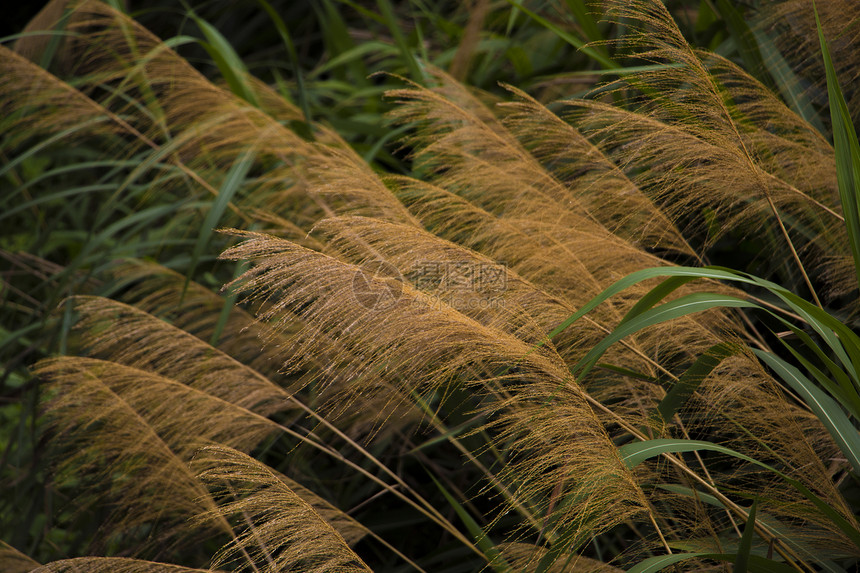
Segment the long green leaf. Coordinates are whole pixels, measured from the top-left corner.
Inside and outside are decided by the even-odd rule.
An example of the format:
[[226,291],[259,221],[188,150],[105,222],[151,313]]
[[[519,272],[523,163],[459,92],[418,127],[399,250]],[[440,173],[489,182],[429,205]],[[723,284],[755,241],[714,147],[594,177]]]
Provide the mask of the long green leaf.
[[704,557],[707,553],[677,553],[673,554],[651,557],[640,562],[632,568],[628,569],[628,573],[655,573],[677,563],[690,559]]
[[311,77],[319,77],[337,68],[353,62],[360,62],[363,57],[370,55],[384,55],[388,56],[398,54],[397,48],[387,43],[376,41],[368,41],[362,43],[347,50],[330,59],[314,69],[311,73]]
[[771,79],[767,74],[766,67],[754,35],[741,12],[731,3],[727,0],[717,0],[717,6],[735,42],[736,47],[744,63],[746,71],[760,80],[771,89],[776,89]]
[[508,2],[527,15],[533,20],[569,44],[582,52],[601,64],[604,68],[611,69],[615,69],[621,67],[619,64],[601,52],[587,45],[587,41],[579,38],[565,31],[555,24],[519,3],[514,0],[507,0]]
[[[832,379],[836,379],[836,384],[845,400],[843,405],[860,420],[860,397],[857,393],[856,387],[847,373],[823,351],[819,344],[815,343],[809,334],[785,320],[779,317],[783,324],[793,332],[809,350],[813,351],[816,356],[827,368],[830,374],[829,384],[833,385]],[[807,367],[808,360],[800,356],[797,350],[780,338],[781,342]],[[826,387],[828,386],[816,375],[817,379]],[[831,391],[834,396],[838,394]]]
[[275,26],[282,41],[286,47],[295,78],[298,90],[298,100],[306,121],[309,125],[311,121],[311,116],[308,101],[307,92],[304,81],[304,75],[300,67],[297,53],[294,43],[287,27],[277,10],[266,0],[257,0],[272,21]]
[[735,565],[734,573],[746,573],[750,562],[750,555],[752,547],[752,542],[755,530],[756,515],[758,507],[758,501],[756,498],[749,512],[747,521],[744,528],[737,554]]
[[760,50],[764,64],[773,78],[780,93],[791,109],[821,133],[825,132],[824,125],[809,96],[801,80],[794,72],[777,47],[772,37],[761,29],[756,28],[753,33]]
[[757,307],[756,304],[732,296],[710,293],[694,293],[674,300],[652,309],[622,323],[606,337],[589,351],[572,369],[574,374],[584,378],[593,366],[611,345],[636,332],[646,327],[691,314],[718,307]]
[[654,268],[644,269],[630,274],[618,280],[588,302],[579,310],[561,323],[548,334],[548,338],[552,338],[567,328],[603,302],[615,295],[638,283],[652,278],[663,277],[677,277],[708,278],[722,280],[739,280],[743,282],[754,283],[750,280],[745,280],[736,273],[715,267],[658,267]]
[[626,322],[632,319],[653,307],[667,296],[682,286],[694,280],[699,277],[685,276],[683,277],[671,277],[662,282],[637,301],[637,302],[628,312],[623,318],[621,322]]
[[213,201],[204,221],[192,252],[191,265],[186,275],[186,281],[183,290],[183,297],[195,270],[216,226],[227,209],[233,197],[242,186],[254,162],[255,150],[248,150],[236,160],[227,173],[216,197]]
[[[732,563],[736,563],[735,571],[740,571],[737,567],[737,556],[732,554],[698,553],[681,553],[652,557],[644,560],[628,570],[628,573],[652,573],[663,570],[672,565],[695,558],[701,558]],[[752,573],[793,573],[797,571],[788,565],[758,556],[749,555],[748,568]]]
[[664,438],[629,443],[621,446],[618,450],[622,460],[628,468],[634,468],[646,460],[667,453],[680,453],[694,451],[714,451],[730,455],[768,469],[772,468],[750,457],[720,445],[711,442],[695,440]]
[[402,25],[396,17],[393,6],[389,0],[377,0],[377,5],[385,23],[393,37],[395,44],[399,49],[402,57],[412,80],[419,82],[423,80],[424,76],[421,67],[412,52],[403,33]]
[[754,353],[771,368],[794,390],[800,395],[824,425],[853,467],[855,472],[860,474],[860,435],[837,403],[802,374],[799,370],[776,355],[755,348]]
[[[225,299],[214,328],[209,340],[209,344],[213,347],[217,345],[229,319],[231,312],[235,306],[238,295],[235,291],[231,291],[226,294]],[[234,280],[240,276],[247,268],[247,262],[240,261],[235,264]]]
[[432,473],[428,472],[429,476],[466,527],[469,532],[475,540],[477,547],[481,549],[488,561],[488,563],[493,569],[507,573],[511,573],[511,569],[509,564],[505,560],[496,546],[472,517],[469,513],[447,490],[433,475]]
[[249,74],[245,65],[226,38],[213,26],[198,16],[193,11],[188,15],[197,25],[207,40],[199,42],[213,60],[233,93],[239,96],[255,106],[259,105],[255,94],[245,79]]
[[[808,559],[817,563],[826,571],[830,573],[844,573],[844,569],[839,567],[830,559],[830,555],[822,556],[820,551],[808,544],[800,541],[802,534],[798,527],[791,527],[779,521],[773,516],[759,512],[756,516],[757,521],[775,534],[783,542]],[[728,509],[717,497],[699,490],[673,484],[657,484],[657,488],[690,498],[721,509]]]
[[667,393],[658,406],[657,410],[662,419],[668,423],[677,411],[685,404],[708,375],[726,358],[739,352],[738,346],[728,343],[721,343],[711,347],[696,360],[678,380]]
[[655,286],[655,296],[645,295],[647,300],[634,307],[629,314],[640,313],[633,318],[626,317],[613,333],[592,350],[574,368],[582,376],[587,372],[611,344],[646,326],[716,306],[762,308],[756,304],[723,295],[687,295],[693,297],[685,307],[677,300],[646,312],[639,311],[650,307],[662,295],[668,294],[685,281],[678,281],[677,277],[709,278],[743,283],[767,289],[779,298],[817,332],[841,361],[845,371],[860,391],[858,375],[860,368],[860,337],[843,323],[820,308],[772,282],[748,274],[717,267],[659,267],[635,272],[621,279],[606,289],[548,334],[548,339],[553,337],[610,297],[639,282],[656,277],[670,277],[667,285]]
[[[853,417],[860,419],[860,398],[844,371],[840,370],[822,351],[821,355],[831,366],[831,375],[839,381],[834,383],[832,378],[826,374],[793,346],[781,338],[780,342],[804,367],[827,392],[849,411]],[[792,328],[795,333],[800,332],[804,335],[802,339],[808,347],[815,349],[819,348],[810,337],[798,329]]]
[[725,454],[746,461],[771,472],[778,476],[807,498],[847,536],[856,546],[860,548],[860,532],[847,520],[832,507],[809,490],[806,486],[775,468],[746,455],[726,447],[711,442],[680,439],[659,438],[640,442],[634,442],[621,446],[618,450],[623,462],[631,469],[648,459],[668,453],[698,451],[713,451]]
[[[567,8],[574,16],[576,21],[581,27],[590,42],[599,42],[605,40],[598,27],[598,23],[585,0],[565,0],[565,4]],[[605,47],[601,46],[599,47],[595,46],[596,50],[605,53]]]
[[854,258],[856,275],[860,285],[860,147],[849,109],[839,85],[830,53],[816,9],[815,15],[819,38],[825,67],[835,150],[838,186],[852,254]]

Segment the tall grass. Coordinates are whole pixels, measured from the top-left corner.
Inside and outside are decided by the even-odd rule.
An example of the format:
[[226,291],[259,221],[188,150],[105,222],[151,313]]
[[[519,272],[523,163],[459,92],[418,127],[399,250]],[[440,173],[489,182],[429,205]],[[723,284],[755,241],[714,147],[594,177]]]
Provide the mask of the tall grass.
[[[4,277],[4,346],[9,347],[4,472],[11,478],[0,561],[9,571],[360,571],[598,571],[631,570],[841,571],[855,566],[860,550],[855,498],[858,446],[855,226],[847,206],[858,178],[852,102],[834,83],[852,70],[824,58],[825,84],[807,52],[780,50],[787,38],[820,33],[851,45],[850,24],[827,16],[819,28],[791,1],[746,13],[725,1],[676,11],[654,0],[588,5],[572,0],[558,13],[528,2],[475,2],[457,11],[420,2],[316,3],[314,18],[261,0],[254,29],[276,38],[276,48],[259,52],[227,15],[204,3],[182,17],[194,31],[163,41],[140,23],[165,27],[169,16],[127,15],[108,3],[53,1],[29,30],[60,23],[61,32],[22,35],[15,50],[0,46],[4,213],[11,232],[0,247],[10,266]],[[831,117],[827,116],[818,85],[829,87]],[[310,62],[314,46],[325,45],[326,61]]]

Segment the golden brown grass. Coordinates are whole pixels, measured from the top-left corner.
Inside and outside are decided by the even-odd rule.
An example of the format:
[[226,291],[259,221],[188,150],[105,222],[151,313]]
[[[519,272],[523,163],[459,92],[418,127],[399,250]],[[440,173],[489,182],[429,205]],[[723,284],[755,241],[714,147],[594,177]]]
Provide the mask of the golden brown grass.
[[[365,480],[370,505],[381,493],[420,513],[427,524],[497,569],[533,570],[551,547],[558,555],[552,571],[613,571],[613,566],[574,555],[595,537],[620,528],[635,536],[622,560],[682,548],[722,553],[743,527],[752,495],[761,501],[758,534],[779,558],[804,572],[821,552],[856,555],[857,548],[798,491],[760,468],[714,456],[667,454],[630,470],[618,454],[621,443],[664,437],[708,439],[780,468],[857,525],[835,482],[846,466],[818,418],[776,383],[747,350],[721,363],[671,422],[654,417],[664,390],[697,356],[724,340],[752,346],[763,341],[738,315],[714,311],[665,323],[628,338],[602,359],[610,365],[580,381],[569,369],[619,322],[653,283],[638,286],[607,302],[551,341],[546,334],[614,281],[636,270],[681,261],[707,263],[707,250],[722,234],[743,229],[768,242],[768,254],[784,262],[785,275],[827,289],[819,297],[856,290],[838,205],[832,148],[827,141],[734,63],[689,47],[661,2],[611,2],[610,16],[632,24],[626,45],[643,61],[681,65],[630,77],[612,88],[634,104],[623,108],[604,97],[545,105],[512,86],[508,102],[471,91],[440,70],[432,72],[433,88],[409,84],[388,94],[396,104],[390,120],[411,128],[403,143],[415,164],[413,176],[379,173],[328,127],[315,125],[313,143],[288,129],[302,114],[270,88],[250,79],[259,108],[210,82],[156,37],[103,3],[81,1],[71,22],[82,74],[74,86],[0,46],[0,110],[15,110],[13,129],[27,140],[57,136],[103,141],[127,155],[149,148],[151,160],[174,166],[184,178],[150,193],[217,193],[236,157],[253,152],[252,174],[231,201],[230,234],[240,240],[221,257],[251,265],[227,288],[244,302],[222,314],[224,298],[155,263],[126,262],[114,271],[127,285],[117,300],[79,295],[72,301],[79,316],[72,354],[38,363],[33,372],[48,383],[46,405],[64,476],[85,476],[97,503],[115,507],[104,533],[131,556],[175,558],[187,544],[214,537],[227,543],[204,567],[254,571],[367,571],[354,546],[366,537],[381,538],[285,465],[277,470],[248,455],[277,436]],[[439,490],[403,476],[398,459],[412,457],[419,426],[442,432],[480,483],[458,500],[500,545],[491,548],[464,529],[455,512],[435,506]],[[186,571],[172,566],[128,559],[91,557],[54,563],[36,571]],[[464,292],[444,277],[427,278],[428,263],[448,269],[499,268],[504,289]],[[461,434],[446,433],[463,396],[470,422]],[[392,298],[374,309],[355,293],[357,283]],[[10,549],[0,553],[3,565],[28,571],[26,559]],[[709,285],[680,288],[683,293],[729,287]],[[141,164],[137,177],[146,178],[153,167]],[[440,472],[447,492],[458,485]],[[152,527],[141,544],[133,532]],[[383,538],[383,551],[400,552]],[[713,213],[711,222],[691,214]]]

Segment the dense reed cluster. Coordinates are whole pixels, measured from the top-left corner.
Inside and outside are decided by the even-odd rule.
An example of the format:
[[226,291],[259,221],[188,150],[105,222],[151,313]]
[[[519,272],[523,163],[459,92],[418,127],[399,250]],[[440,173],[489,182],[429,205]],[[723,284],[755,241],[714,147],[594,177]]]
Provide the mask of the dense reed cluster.
[[[817,409],[760,354],[790,355],[779,340],[815,336],[811,329],[725,306],[784,307],[774,292],[750,281],[681,280],[659,294],[666,301],[699,301],[703,310],[635,328],[597,357],[592,350],[633,321],[662,274],[734,260],[851,323],[857,313],[857,277],[825,110],[827,87],[812,7],[794,0],[765,3],[755,29],[745,28],[734,39],[757,42],[759,69],[688,42],[670,8],[657,0],[574,3],[552,22],[528,2],[510,12],[564,39],[580,31],[593,42],[582,49],[608,72],[590,70],[588,94],[502,85],[491,92],[469,85],[469,63],[492,3],[477,0],[448,69],[415,58],[362,82],[384,88],[385,136],[371,149],[309,113],[312,93],[292,103],[283,82],[256,80],[218,34],[194,14],[224,81],[212,80],[181,55],[187,36],[164,41],[108,2],[53,0],[28,30],[60,26],[63,34],[22,36],[14,46],[0,45],[0,108],[6,221],[15,225],[45,207],[44,227],[74,228],[80,217],[63,203],[76,197],[86,205],[86,238],[54,261],[47,246],[16,249],[16,237],[2,243],[8,304],[26,308],[31,281],[53,285],[18,337],[40,331],[57,333],[27,377],[10,378],[9,387],[34,388],[31,422],[39,426],[35,465],[47,457],[42,481],[59,507],[51,523],[67,537],[30,542],[32,531],[0,545],[3,571],[616,571],[643,563],[682,570],[839,571],[860,559],[855,472],[847,447]],[[824,33],[832,35],[838,77],[849,87],[860,71],[855,28],[837,1],[821,3]],[[617,280],[651,267],[655,273],[568,320]],[[736,7],[717,1],[732,27],[744,23]],[[857,90],[845,89],[847,105],[857,118]],[[397,18],[390,2],[379,2],[381,18]],[[841,384],[830,353],[818,356]],[[9,437],[6,453],[24,451]]]

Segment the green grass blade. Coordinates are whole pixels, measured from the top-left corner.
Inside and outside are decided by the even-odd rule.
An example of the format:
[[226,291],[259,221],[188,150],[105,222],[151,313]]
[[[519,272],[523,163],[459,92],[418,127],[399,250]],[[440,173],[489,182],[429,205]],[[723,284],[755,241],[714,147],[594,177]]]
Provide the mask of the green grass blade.
[[458,516],[474,539],[476,545],[483,553],[487,558],[489,566],[495,570],[506,573],[511,573],[512,571],[509,564],[503,558],[499,550],[469,513],[447,490],[434,476],[431,472],[427,472],[429,476],[434,483]]
[[613,331],[590,350],[572,369],[575,376],[585,377],[594,365],[611,345],[644,328],[670,320],[717,307],[760,308],[756,304],[732,296],[710,293],[694,293],[669,302],[645,312],[627,321],[620,323]]
[[80,251],[64,269],[52,277],[55,281],[64,279],[86,265],[92,254],[97,259],[103,259],[104,255],[100,253],[100,248],[109,251],[113,242],[122,243],[120,232],[137,227],[142,229],[153,224],[152,222],[175,215],[177,211],[186,208],[198,208],[202,205],[194,203],[177,203],[173,204],[158,205],[135,212],[111,224],[98,234],[91,236],[87,242],[83,245]]
[[25,211],[46,203],[50,203],[71,197],[72,198],[82,197],[88,194],[109,191],[117,186],[112,183],[107,183],[103,184],[96,184],[74,187],[40,195],[28,201],[19,204],[15,207],[4,210],[0,215],[0,221],[13,216],[20,212]]
[[854,380],[858,380],[858,369],[860,369],[860,340],[854,332],[837,319],[815,305],[790,292],[780,288],[774,289],[772,284],[766,281],[758,280],[757,282],[778,296],[823,338],[832,351],[836,354]]
[[[634,272],[618,280],[588,302],[582,308],[562,322],[547,335],[550,340],[606,300],[632,286],[650,278],[682,276],[698,278],[709,278],[729,280],[739,280],[739,276],[733,272],[707,267],[700,268],[684,267],[657,267]],[[535,347],[542,346],[542,342]]]
[[[799,527],[790,527],[767,514],[759,512],[756,517],[758,522],[781,539],[785,544],[790,546],[796,551],[803,554],[807,558],[819,564],[827,573],[844,573],[844,569],[837,566],[832,560],[821,556],[819,551],[809,544],[801,542],[797,539],[803,537]],[[700,490],[672,484],[658,484],[657,488],[690,498],[720,509],[729,509],[716,497]],[[753,554],[751,558],[756,558]]]
[[[599,42],[605,40],[600,31],[596,20],[591,12],[585,0],[565,0],[565,6],[573,15],[576,21],[581,27],[589,42]],[[594,48],[608,56],[604,46]]]
[[639,300],[622,319],[622,323],[629,321],[637,316],[650,309],[670,294],[682,286],[696,279],[697,277],[671,277],[655,287]]
[[[214,347],[217,345],[230,317],[230,314],[235,306],[238,296],[235,291],[230,291],[224,298],[224,303],[221,309],[216,323],[209,341],[209,344]],[[239,262],[235,265],[234,280],[240,276],[247,268],[247,263],[243,262]]]
[[657,411],[664,421],[668,423],[677,411],[682,408],[708,375],[727,357],[737,354],[739,350],[735,345],[728,343],[721,343],[711,347],[696,360],[685,372],[667,393],[658,406]]
[[779,562],[756,555],[749,555],[746,561],[746,569],[741,569],[739,556],[728,554],[712,554],[705,557],[720,561],[735,563],[734,573],[739,573],[742,571],[747,570],[753,573],[796,573],[796,569],[784,563]]
[[583,535],[580,529],[579,519],[574,526],[560,526],[559,522],[562,517],[588,504],[587,493],[574,490],[563,497],[554,511],[549,511],[542,527],[542,532],[548,539],[552,539],[552,544],[539,561],[533,573],[549,573],[557,569],[559,561],[566,554],[570,556],[575,554],[576,550],[583,541]]
[[[321,4],[314,6],[318,14],[318,20],[323,32],[323,36],[327,43],[328,49],[332,56],[338,55],[355,47],[355,45],[350,37],[348,28],[342,16],[331,0],[322,0]],[[366,70],[362,67],[359,74],[362,78],[367,75]]]
[[[765,288],[778,297],[814,329],[825,341],[842,363],[847,373],[859,388],[858,375],[860,368],[860,337],[840,321],[821,309],[775,283],[749,275],[717,267],[660,267],[634,272],[610,286],[547,335],[551,338],[612,296],[641,281],[657,277],[670,277],[667,284],[657,285],[655,295],[649,294],[628,313],[636,318],[625,319],[610,336],[596,346],[573,369],[582,371],[579,375],[584,375],[596,362],[609,345],[645,326],[715,306],[761,308],[757,305],[732,297],[699,294],[698,298],[688,299],[690,305],[682,308],[677,301],[654,309],[651,305],[686,281],[672,280],[676,277],[708,278],[738,282]],[[714,297],[709,303],[703,296]],[[648,312],[639,312],[648,307]]]
[[[663,570],[672,565],[694,558],[703,558],[731,563],[735,563],[735,572],[739,572],[738,557],[732,554],[692,553],[678,553],[674,554],[652,557],[644,560],[632,568],[628,569],[628,573],[651,573]],[[747,562],[749,572],[755,573],[793,573],[797,570],[785,564],[751,554]]]
[[312,77],[320,77],[340,67],[357,62],[361,62],[363,57],[373,54],[381,56],[387,56],[396,55],[398,52],[397,48],[386,43],[375,41],[367,41],[342,52],[314,69],[311,74]]
[[377,0],[377,5],[385,23],[393,37],[395,44],[399,49],[402,57],[412,80],[420,82],[425,78],[421,68],[413,54],[407,42],[402,30],[402,25],[398,20],[390,0]]
[[[780,338],[780,342],[815,379],[840,404],[848,410],[854,418],[860,420],[860,398],[845,373],[832,362],[828,360],[833,366],[831,372],[838,381],[836,383],[820,369],[790,344]],[[811,344],[813,349],[818,347],[810,339],[807,345]],[[792,329],[797,331],[800,329]]]
[[816,9],[815,15],[825,68],[836,159],[837,177],[840,196],[852,254],[854,258],[856,275],[860,285],[860,187],[860,146],[847,104],[837,79],[836,73]]
[[672,565],[691,559],[705,556],[705,553],[681,553],[675,554],[665,555],[647,558],[628,570],[628,573],[654,573],[662,570]]
[[659,384],[660,382],[656,377],[645,374],[645,373],[610,364],[606,363],[597,363],[594,368],[612,371],[631,378],[645,381],[654,384]]
[[601,52],[592,47],[587,45],[587,41],[577,37],[567,32],[548,20],[519,3],[512,0],[506,0],[511,4],[528,16],[540,25],[550,31],[558,37],[569,44],[590,57],[607,69],[616,69],[621,66],[616,62]]
[[[540,76],[536,77],[535,80],[546,81],[561,80],[569,78],[602,76],[609,75],[623,76],[641,74],[644,72],[650,72],[667,70],[675,68],[681,68],[682,66],[676,63],[667,63],[663,64],[653,64],[613,68],[594,70],[583,70]],[[594,88],[596,93],[601,88]]]
[[679,453],[695,451],[714,451],[730,455],[773,471],[782,476],[782,473],[750,457],[720,445],[707,441],[667,438],[656,439],[630,443],[620,446],[618,450],[622,460],[628,468],[633,469],[646,460],[667,453]]
[[[812,350],[816,356],[827,368],[832,378],[836,380],[838,385],[846,395],[857,395],[856,387],[846,372],[823,351],[819,345],[814,342],[809,334],[780,317],[780,319],[804,344],[808,349]],[[785,345],[793,352],[798,352],[789,345]],[[857,418],[860,419],[860,410],[858,410]]]
[[247,83],[246,78],[249,74],[245,65],[226,38],[213,26],[198,16],[193,11],[188,15],[197,25],[207,40],[199,42],[213,60],[233,93],[237,95],[255,106],[259,105],[255,93]]
[[[0,165],[0,177],[8,176],[6,175],[19,165],[24,163],[30,158],[37,157],[39,153],[48,149],[53,145],[67,138],[70,138],[78,132],[87,130],[91,128],[95,129],[97,124],[110,122],[110,118],[106,116],[99,116],[101,117],[92,118],[61,131],[57,132],[33,145],[23,152],[12,158],[8,159],[4,158],[2,165]],[[4,146],[9,144],[4,141]]]
[[791,109],[821,133],[827,132],[819,114],[814,107],[800,79],[794,72],[777,47],[772,37],[763,31],[756,29],[753,33],[763,58],[764,64],[774,81],[783,99]]
[[2,350],[9,345],[16,344],[27,343],[27,336],[33,332],[37,332],[45,326],[40,323],[32,323],[28,325],[13,331],[9,331],[2,327],[0,327],[0,350]]
[[822,500],[801,483],[773,467],[741,453],[711,442],[679,439],[660,438],[641,442],[633,442],[620,447],[618,451],[624,463],[631,469],[650,458],[672,452],[713,451],[725,454],[751,463],[772,472],[794,488],[808,499],[846,535],[856,546],[860,548],[860,532],[847,520],[828,504]]
[[796,368],[773,354],[761,350],[753,349],[754,353],[766,364],[776,372],[792,389],[798,393],[821,421],[833,438],[856,472],[860,474],[860,435],[837,403],[808,379]]
[[186,275],[186,281],[183,290],[183,297],[200,259],[212,235],[215,228],[227,209],[233,197],[242,186],[254,162],[255,154],[254,150],[249,150],[236,160],[226,175],[217,196],[213,201],[204,221],[192,252],[191,265]]
[[51,33],[49,41],[44,51],[41,56],[39,64],[42,68],[48,69],[57,52],[63,39],[62,33],[65,33],[72,11],[68,4],[63,11],[62,16],[54,26],[53,32],[59,33]]
[[795,480],[785,480],[794,487],[808,499],[826,516],[854,543],[856,547],[860,548],[860,532],[847,520],[829,504],[825,502],[815,495],[807,488]]
[[756,515],[758,507],[758,499],[756,499],[749,511],[748,518],[743,531],[735,562],[734,573],[746,573],[749,567],[752,542],[755,530]]
[[304,81],[304,75],[299,64],[296,48],[288,29],[284,21],[278,13],[267,0],[257,0],[274,24],[279,35],[287,50],[290,61],[296,81],[298,92],[299,105],[303,112],[306,121],[309,125],[311,121],[311,115],[308,101],[307,92]]
[[511,33],[515,26],[519,18],[520,11],[519,6],[523,0],[512,0],[511,2],[513,5],[509,13],[507,24],[505,30],[505,36],[508,37]]
[[727,0],[717,0],[717,6],[735,42],[736,47],[744,63],[746,71],[763,82],[769,88],[775,92],[776,88],[771,78],[767,74],[766,67],[754,35],[740,11]]

